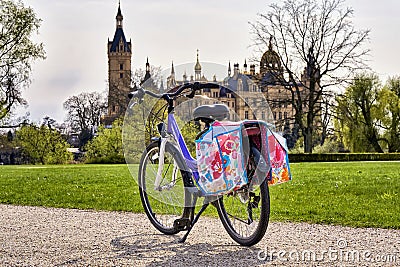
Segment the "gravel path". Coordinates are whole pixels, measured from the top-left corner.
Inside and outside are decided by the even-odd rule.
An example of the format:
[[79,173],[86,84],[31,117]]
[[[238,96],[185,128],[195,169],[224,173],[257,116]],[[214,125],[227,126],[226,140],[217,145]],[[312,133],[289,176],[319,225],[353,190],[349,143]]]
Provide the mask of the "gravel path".
[[231,240],[217,219],[202,217],[189,236],[188,240],[183,244],[176,242],[182,233],[175,236],[168,236],[160,234],[151,226],[145,215],[122,212],[102,212],[62,209],[0,205],[0,266],[265,266],[400,266],[400,231],[381,229],[357,229],[346,227],[307,224],[303,223],[270,223],[265,237],[260,243],[251,248],[241,247]]

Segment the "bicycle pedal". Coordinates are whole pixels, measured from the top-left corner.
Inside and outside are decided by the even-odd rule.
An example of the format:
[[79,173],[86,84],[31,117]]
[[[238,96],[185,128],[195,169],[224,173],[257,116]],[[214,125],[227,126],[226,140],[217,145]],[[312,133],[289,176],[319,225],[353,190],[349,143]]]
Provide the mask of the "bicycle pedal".
[[191,226],[191,220],[188,218],[179,218],[181,219],[176,219],[174,222],[174,229],[181,231],[188,230]]

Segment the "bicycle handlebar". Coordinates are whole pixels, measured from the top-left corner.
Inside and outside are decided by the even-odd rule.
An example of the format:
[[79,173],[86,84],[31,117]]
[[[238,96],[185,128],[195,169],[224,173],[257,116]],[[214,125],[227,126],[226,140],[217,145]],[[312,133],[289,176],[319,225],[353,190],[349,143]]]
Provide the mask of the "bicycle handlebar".
[[196,82],[192,83],[187,83],[179,87],[177,91],[173,93],[171,93],[157,94],[150,91],[145,90],[142,88],[137,89],[137,91],[131,92],[127,95],[130,99],[134,98],[143,99],[144,95],[147,94],[153,97],[160,98],[162,98],[168,101],[169,100],[173,97],[175,97],[179,95],[186,89],[191,89],[191,93],[185,97],[192,98],[194,97],[196,91],[207,88],[217,88],[221,87],[217,84],[213,83],[205,83]]

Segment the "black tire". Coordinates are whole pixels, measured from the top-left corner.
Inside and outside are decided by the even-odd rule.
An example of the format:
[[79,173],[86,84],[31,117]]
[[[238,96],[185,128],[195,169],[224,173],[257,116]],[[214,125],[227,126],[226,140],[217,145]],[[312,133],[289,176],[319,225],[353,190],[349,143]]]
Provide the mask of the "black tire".
[[[219,198],[216,202],[216,206],[221,221],[224,227],[232,239],[241,245],[246,246],[252,246],[259,242],[264,236],[268,226],[270,211],[270,203],[268,183],[266,178],[260,185],[250,189],[246,186],[234,192]],[[250,159],[248,166],[253,169],[254,163],[254,159]],[[255,173],[250,168],[247,173]]]
[[150,221],[156,229],[165,234],[171,235],[180,232],[173,227],[174,221],[182,216],[184,207],[185,192],[183,182],[183,172],[181,166],[176,162],[182,162],[177,158],[179,155],[173,148],[171,144],[167,143],[165,151],[165,159],[164,168],[162,172],[162,181],[158,190],[154,189],[154,183],[158,168],[158,156],[159,151],[158,142],[153,142],[147,147],[142,156],[139,167],[139,174],[138,178],[140,195],[143,207]]

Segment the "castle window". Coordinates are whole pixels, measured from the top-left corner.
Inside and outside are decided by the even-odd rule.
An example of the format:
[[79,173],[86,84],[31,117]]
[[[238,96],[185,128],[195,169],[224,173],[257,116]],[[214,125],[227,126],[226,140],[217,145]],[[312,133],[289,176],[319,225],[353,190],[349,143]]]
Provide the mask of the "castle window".
[[120,77],[122,80],[123,76],[123,73],[120,73]]
[[287,119],[288,115],[288,113],[286,112],[284,112],[284,118]]
[[243,86],[241,78],[240,80],[239,78],[237,86],[237,90],[239,91],[243,90]]
[[249,119],[249,112],[247,111],[245,111],[245,119]]
[[120,70],[123,70],[123,64],[120,64]]
[[282,120],[282,112],[279,112],[279,120]]
[[274,120],[276,120],[276,112],[273,112]]

